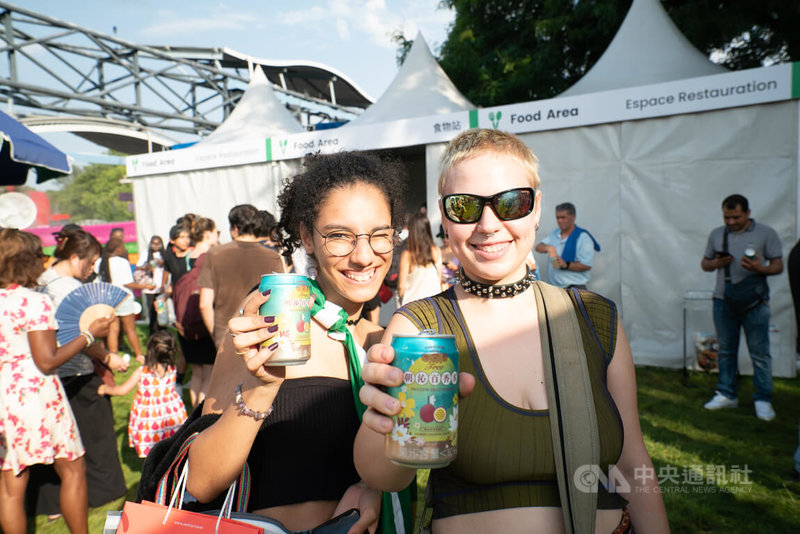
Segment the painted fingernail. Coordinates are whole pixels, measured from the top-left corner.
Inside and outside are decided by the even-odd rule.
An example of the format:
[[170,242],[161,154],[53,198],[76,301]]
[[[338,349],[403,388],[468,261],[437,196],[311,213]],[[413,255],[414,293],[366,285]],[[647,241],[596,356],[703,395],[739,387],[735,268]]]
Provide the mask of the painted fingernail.
[[393,412],[395,412],[394,411],[396,407],[396,400],[392,398],[391,398],[386,401],[386,407],[388,411]]
[[272,332],[273,333],[278,331],[279,327],[276,323],[275,325],[273,325],[268,328],[268,332]]
[[267,323],[273,323],[275,320],[275,316],[265,316],[264,318],[264,322]]
[[267,348],[272,351],[273,351],[278,348],[278,342],[274,342]]
[[268,289],[262,292],[262,296],[269,296],[271,292],[271,289]]

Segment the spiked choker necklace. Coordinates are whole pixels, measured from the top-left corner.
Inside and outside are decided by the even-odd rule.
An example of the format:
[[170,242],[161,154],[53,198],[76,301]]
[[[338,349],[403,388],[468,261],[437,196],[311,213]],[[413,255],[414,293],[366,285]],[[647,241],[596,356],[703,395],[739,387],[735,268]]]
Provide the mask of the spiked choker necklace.
[[463,268],[459,269],[458,275],[459,281],[465,291],[480,297],[487,298],[505,298],[512,297],[526,290],[535,281],[535,277],[530,268],[526,267],[526,275],[520,280],[513,283],[502,285],[492,285],[480,283],[470,279],[466,275]]

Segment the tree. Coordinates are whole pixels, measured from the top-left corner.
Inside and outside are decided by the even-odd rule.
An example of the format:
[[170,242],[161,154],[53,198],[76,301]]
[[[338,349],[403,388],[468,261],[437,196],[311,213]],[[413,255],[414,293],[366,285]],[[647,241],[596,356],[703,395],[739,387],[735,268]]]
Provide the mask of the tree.
[[[549,98],[561,93],[581,78],[602,55],[618,30],[631,4],[631,0],[443,0],[441,6],[456,10],[456,17],[440,52],[440,63],[457,87],[476,105],[489,106]],[[787,61],[800,57],[800,5],[796,0],[766,0],[758,2],[721,2],[717,0],[663,0],[662,4],[678,26],[696,47],[733,70]],[[398,43],[408,46],[404,40],[396,39]]]
[[108,222],[131,220],[133,216],[128,207],[128,203],[120,200],[120,193],[132,193],[131,184],[123,184],[119,182],[125,177],[125,166],[98,164],[91,164],[85,167],[77,167],[72,175],[62,180],[63,185],[61,189],[49,194],[55,212],[69,213],[72,221],[100,220]]
[[708,0],[662,0],[662,4],[678,27],[697,48],[710,55],[714,54],[716,60],[729,69],[738,70],[792,61],[800,58],[800,3],[795,0],[767,0],[731,3]]

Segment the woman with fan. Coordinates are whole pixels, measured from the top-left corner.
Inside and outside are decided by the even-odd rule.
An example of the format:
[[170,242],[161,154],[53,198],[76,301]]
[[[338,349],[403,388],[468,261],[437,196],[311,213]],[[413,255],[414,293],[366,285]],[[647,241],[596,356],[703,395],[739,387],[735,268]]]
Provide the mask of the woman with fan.
[[243,303],[239,316],[232,318],[214,367],[208,397],[169,444],[162,442],[153,448],[143,468],[138,497],[151,500],[155,484],[181,445],[195,431],[200,432],[190,447],[187,491],[207,507],[215,507],[247,462],[252,479],[248,511],[280,521],[291,530],[311,529],[355,507],[361,517],[348,532],[374,532],[383,500],[380,532],[403,532],[412,530],[408,515],[392,514],[402,506],[401,496],[379,493],[361,483],[353,465],[353,444],[362,408],[357,398],[362,350],[377,340],[383,329],[361,317],[362,305],[375,296],[388,270],[404,214],[405,176],[401,166],[366,154],[346,152],[306,158],[305,170],[285,186],[278,199],[282,214],[278,228],[284,255],[303,248],[317,272],[310,284],[315,298],[310,326],[312,356],[306,364],[288,367],[263,366],[275,351],[276,318],[258,316],[258,308],[269,296],[255,291]]
[[[93,343],[57,368],[56,372],[62,381],[72,408],[86,452],[86,472],[88,488],[88,502],[91,507],[97,507],[124,495],[127,490],[118,455],[112,408],[109,399],[98,395],[97,390],[102,381],[94,372],[94,360],[101,362],[115,372],[125,372],[129,365],[116,354],[108,351],[98,343]],[[102,249],[96,238],[81,228],[61,229],[53,255],[55,261],[39,278],[40,287],[52,300],[56,309],[73,290],[82,286],[85,279],[91,274]],[[52,515],[60,512],[57,480],[45,473],[34,473],[31,484],[39,487],[35,513]]]
[[112,318],[98,318],[84,331],[68,342],[57,347],[55,311],[51,298],[34,290],[37,278],[43,273],[41,242],[36,235],[13,229],[0,229],[0,527],[7,534],[21,534],[26,532],[25,494],[30,475],[29,466],[40,464],[53,464],[61,482],[60,500],[67,525],[72,533],[88,533],[87,484],[85,474],[84,448],[62,383],[52,371],[92,344],[95,337],[106,335]]

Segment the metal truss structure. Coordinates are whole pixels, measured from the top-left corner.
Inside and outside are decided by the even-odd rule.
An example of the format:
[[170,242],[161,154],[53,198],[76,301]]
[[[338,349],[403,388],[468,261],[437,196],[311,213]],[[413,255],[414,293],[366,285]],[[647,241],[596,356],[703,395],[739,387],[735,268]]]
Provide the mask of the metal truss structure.
[[209,133],[227,117],[246,88],[249,80],[249,69],[259,64],[273,83],[276,95],[308,129],[321,122],[335,122],[352,119],[373,102],[361,89],[344,75],[322,64],[259,60],[226,48],[184,48],[139,45],[0,1],[0,93],[23,123],[38,131],[70,131],[101,145],[126,153],[146,152]]

